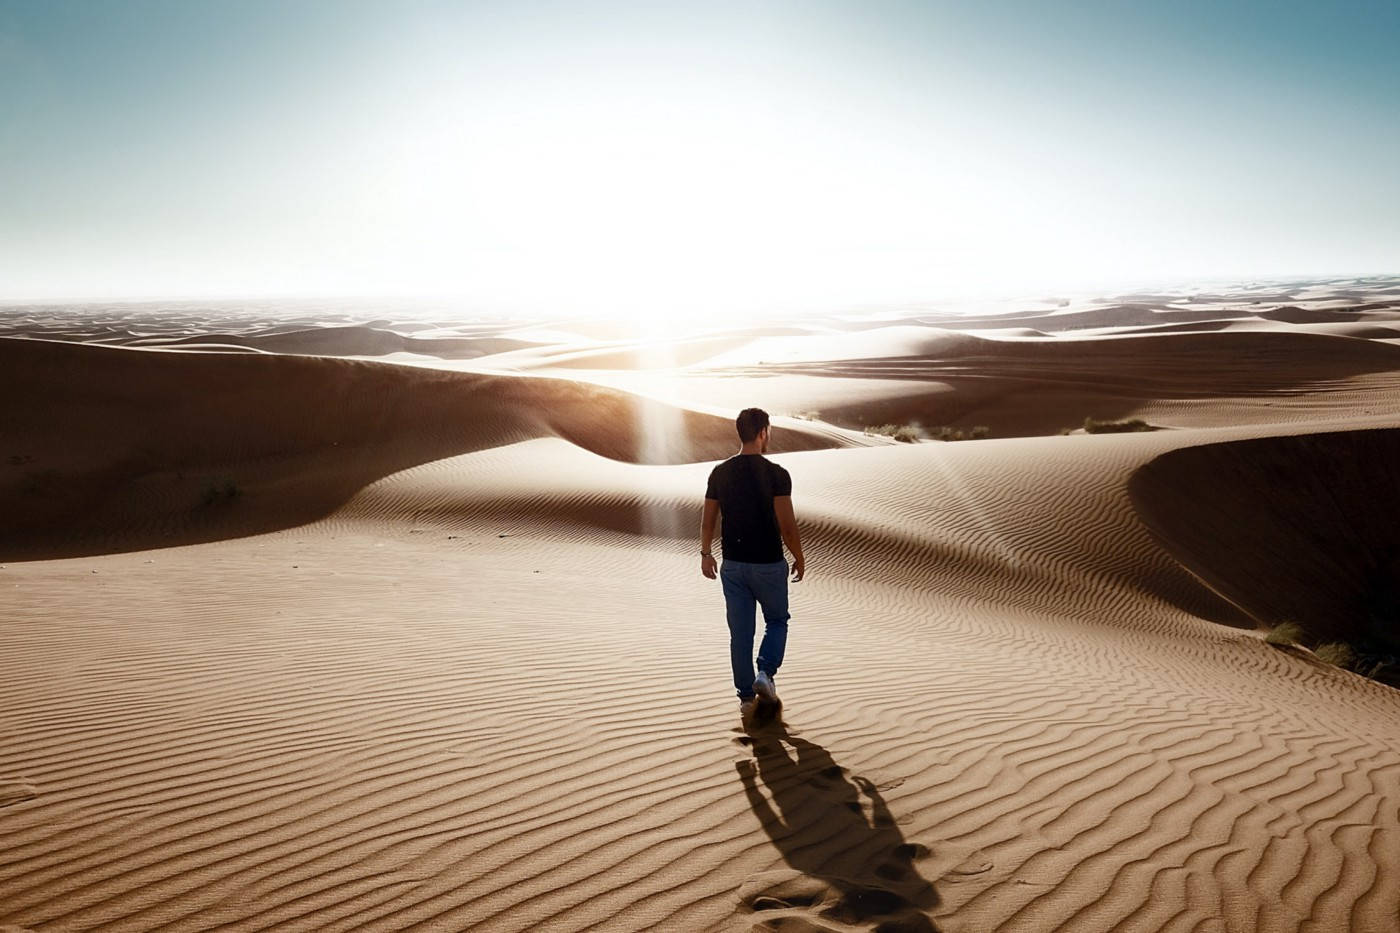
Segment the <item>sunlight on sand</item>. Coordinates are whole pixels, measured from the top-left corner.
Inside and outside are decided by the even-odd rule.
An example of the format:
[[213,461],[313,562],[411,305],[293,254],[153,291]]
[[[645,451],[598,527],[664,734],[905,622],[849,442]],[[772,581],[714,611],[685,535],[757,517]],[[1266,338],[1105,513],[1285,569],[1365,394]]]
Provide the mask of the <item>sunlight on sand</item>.
[[[639,319],[638,324],[643,330],[643,341],[639,346],[642,365],[639,370],[642,384],[638,388],[645,397],[638,400],[640,462],[646,464],[666,463],[673,443],[683,429],[679,407],[655,404],[652,400],[673,395],[675,391],[675,350],[663,322]],[[675,539],[681,532],[682,519],[666,502],[648,497],[642,500],[641,528],[644,536],[666,540]]]
[[946,457],[928,458],[937,468],[947,481],[949,487],[967,506],[967,512],[990,543],[995,554],[1010,568],[1020,568],[1021,560],[1002,534],[996,528],[992,522],[983,503],[970,491],[962,478]]

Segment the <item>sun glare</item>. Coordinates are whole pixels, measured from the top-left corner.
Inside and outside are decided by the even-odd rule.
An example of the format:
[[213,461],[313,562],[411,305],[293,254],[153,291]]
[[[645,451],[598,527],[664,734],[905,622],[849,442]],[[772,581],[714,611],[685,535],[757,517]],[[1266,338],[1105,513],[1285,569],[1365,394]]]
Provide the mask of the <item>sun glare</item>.
[[384,269],[389,287],[457,295],[510,311],[562,311],[645,322],[665,319],[667,333],[788,308],[834,307],[1008,288],[1053,277],[1065,252],[1082,247],[1069,220],[1048,236],[1043,218],[1057,210],[1054,197],[1018,180],[1015,167],[997,159],[972,159],[928,140],[891,141],[834,131],[818,119],[786,114],[780,120],[757,104],[736,107],[722,88],[592,89],[545,87],[479,108],[465,99],[440,98],[402,117],[402,125],[389,128],[377,178],[363,186],[358,211],[382,229],[365,261]]

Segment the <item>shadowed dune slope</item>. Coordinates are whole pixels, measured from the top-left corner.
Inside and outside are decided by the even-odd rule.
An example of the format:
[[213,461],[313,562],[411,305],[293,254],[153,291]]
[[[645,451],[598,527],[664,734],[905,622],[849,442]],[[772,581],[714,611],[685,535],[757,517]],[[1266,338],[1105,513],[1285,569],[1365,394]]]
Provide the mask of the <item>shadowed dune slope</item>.
[[1270,624],[1288,620],[1299,622],[1321,641],[1370,635],[1400,648],[1400,631],[1376,609],[1377,596],[1395,587],[1400,553],[1400,430],[1388,429],[1259,438],[1184,448],[1165,453],[1136,471],[1129,485],[1138,513],[1164,546],[1195,574],[1255,618]]
[[[480,375],[326,358],[156,352],[26,340],[0,340],[0,393],[24,401],[0,412],[0,511],[7,517],[0,535],[0,557],[37,557],[180,544],[288,527],[325,515],[373,480],[419,463],[537,437],[558,436],[601,456],[630,462],[677,463],[728,457],[735,447],[733,421],[604,387],[549,378]],[[815,449],[855,443],[826,428],[776,427],[774,440],[791,450]]]

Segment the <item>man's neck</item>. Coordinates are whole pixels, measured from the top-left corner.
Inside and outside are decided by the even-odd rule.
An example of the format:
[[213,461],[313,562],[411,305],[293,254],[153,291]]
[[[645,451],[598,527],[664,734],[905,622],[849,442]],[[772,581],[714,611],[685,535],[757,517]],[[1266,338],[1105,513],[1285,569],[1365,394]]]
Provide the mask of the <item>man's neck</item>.
[[742,443],[740,453],[742,455],[747,455],[762,454],[763,451],[759,442],[756,441],[751,443]]

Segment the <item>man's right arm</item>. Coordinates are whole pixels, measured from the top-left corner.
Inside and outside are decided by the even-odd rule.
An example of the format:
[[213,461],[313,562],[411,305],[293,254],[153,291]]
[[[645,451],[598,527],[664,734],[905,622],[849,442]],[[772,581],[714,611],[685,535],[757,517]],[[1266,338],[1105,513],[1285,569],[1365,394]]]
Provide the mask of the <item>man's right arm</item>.
[[775,513],[778,520],[780,533],[784,542],[793,557],[793,566],[794,582],[802,581],[805,573],[805,562],[792,503],[790,496],[775,496],[773,500]]
[[719,512],[719,504],[717,500],[712,498],[706,498],[704,502],[701,531],[701,569],[704,576],[711,579],[715,579],[717,566],[711,550]]

